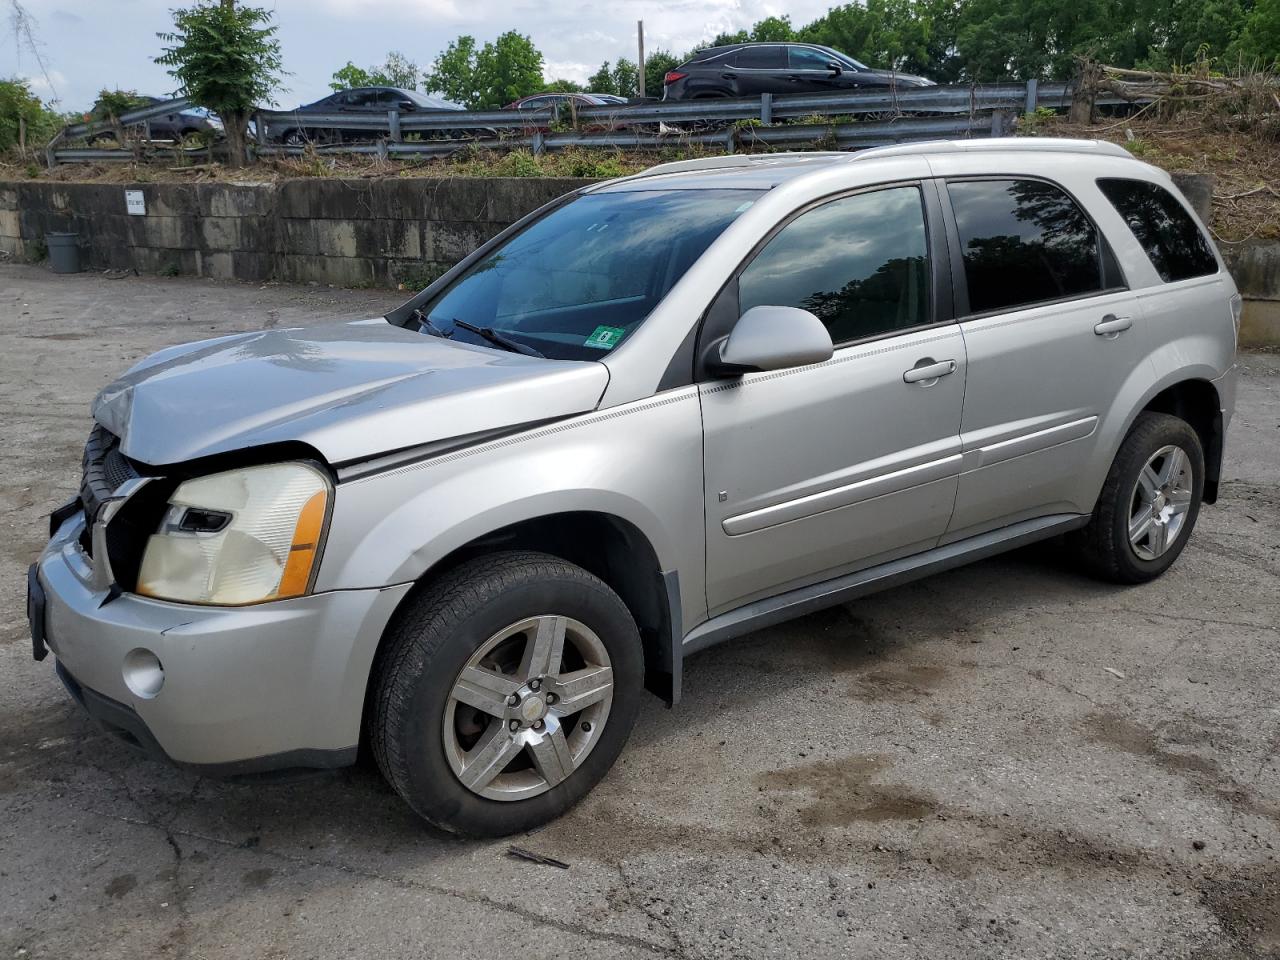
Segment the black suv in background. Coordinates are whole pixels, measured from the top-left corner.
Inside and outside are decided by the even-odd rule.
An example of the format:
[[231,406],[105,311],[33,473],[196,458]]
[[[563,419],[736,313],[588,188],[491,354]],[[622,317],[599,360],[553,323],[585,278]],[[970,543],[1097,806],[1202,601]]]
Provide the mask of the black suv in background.
[[348,131],[340,124],[310,121],[306,114],[350,114],[354,116],[387,115],[392,109],[402,113],[463,111],[462,106],[440,98],[423,94],[409,89],[377,86],[356,88],[337,92],[312,103],[297,107],[289,121],[282,125],[275,123],[267,129],[268,140],[293,145],[301,145],[308,142],[340,141],[344,139],[369,139],[371,135],[363,126]]
[[684,100],[713,97],[744,97],[770,93],[775,95],[832,92],[893,87],[917,87],[934,85],[933,81],[913,75],[873,69],[830,47],[801,43],[743,43],[704,49],[692,59],[667,73],[664,78],[664,100]]

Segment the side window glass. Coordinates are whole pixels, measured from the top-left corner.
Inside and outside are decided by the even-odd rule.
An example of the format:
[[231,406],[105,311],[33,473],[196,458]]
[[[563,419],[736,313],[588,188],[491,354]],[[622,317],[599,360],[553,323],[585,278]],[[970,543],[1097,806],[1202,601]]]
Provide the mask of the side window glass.
[[930,322],[930,276],[923,201],[918,187],[910,186],[860,194],[829,202],[799,216],[780,231],[744,270],[739,279],[739,299],[741,312],[760,305],[790,306],[808,310],[821,319],[836,344],[921,325]]
[[1024,180],[950,182],[947,187],[956,218],[968,287],[970,312],[978,313],[1085,295],[1105,289],[1100,243],[1096,230],[1073,199],[1060,188],[1040,181]]
[[800,70],[826,70],[828,64],[833,58],[813,49],[804,47],[789,47],[788,52],[790,68]]
[[735,65],[740,68],[763,69],[774,69],[785,68],[786,61],[784,48],[774,45],[765,46],[751,46],[741,49],[737,55]]
[[1218,273],[1218,265],[1208,241],[1195,221],[1174,196],[1158,184],[1128,179],[1099,179],[1098,186],[1128,225],[1164,281],[1170,282]]

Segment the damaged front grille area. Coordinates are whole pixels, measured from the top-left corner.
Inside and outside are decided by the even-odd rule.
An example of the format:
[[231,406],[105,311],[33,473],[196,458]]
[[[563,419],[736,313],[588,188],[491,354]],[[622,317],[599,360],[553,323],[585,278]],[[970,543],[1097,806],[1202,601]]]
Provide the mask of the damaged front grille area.
[[147,474],[121,452],[119,438],[99,424],[95,424],[85,447],[79,500],[84,514],[85,526],[80,538],[80,546],[90,558],[94,558],[93,529],[105,502],[114,496],[124,483],[146,476],[152,478],[142,489],[135,491],[110,520],[105,531],[107,569],[117,586],[125,590],[133,589],[148,538],[157,528],[175,484],[173,480]]
[[[95,424],[84,449],[82,464],[83,469],[80,490],[80,499],[84,512],[86,531],[91,531],[102,504],[125,482],[142,475],[121,452],[119,439],[100,424]],[[86,551],[91,553],[91,543],[87,543]]]

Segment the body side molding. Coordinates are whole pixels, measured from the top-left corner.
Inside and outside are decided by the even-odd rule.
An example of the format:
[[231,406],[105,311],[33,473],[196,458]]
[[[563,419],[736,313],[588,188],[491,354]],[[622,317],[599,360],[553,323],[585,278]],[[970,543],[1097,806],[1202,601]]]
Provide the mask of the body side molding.
[[1028,520],[913,555],[747,604],[704,622],[685,635],[682,646],[684,656],[753,631],[891,587],[959,566],[1027,544],[1085,526],[1090,520],[1089,514],[1056,514]]

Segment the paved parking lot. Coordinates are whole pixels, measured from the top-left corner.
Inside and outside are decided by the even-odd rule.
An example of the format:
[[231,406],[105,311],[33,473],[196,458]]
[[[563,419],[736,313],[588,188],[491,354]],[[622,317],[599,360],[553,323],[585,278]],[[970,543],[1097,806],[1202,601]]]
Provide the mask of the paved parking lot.
[[518,844],[569,863],[564,871],[507,857],[508,842],[459,842],[423,828],[369,767],[292,785],[252,787],[202,780],[137,756],[99,731],[70,703],[46,663],[31,662],[23,607],[24,571],[44,540],[44,513],[75,490],[92,395],[133,360],[167,344],[243,329],[380,313],[396,294],[146,278],[56,277],[34,267],[0,267],[0,957],[463,957],[1280,957],[1280,707],[1280,355],[1247,355],[1220,503],[1205,510],[1186,554],[1159,583],[1125,590],[1079,577],[1048,543],[797,621],[697,655],[686,666],[686,700],[672,712],[651,701],[620,764],[581,807]]

